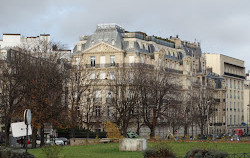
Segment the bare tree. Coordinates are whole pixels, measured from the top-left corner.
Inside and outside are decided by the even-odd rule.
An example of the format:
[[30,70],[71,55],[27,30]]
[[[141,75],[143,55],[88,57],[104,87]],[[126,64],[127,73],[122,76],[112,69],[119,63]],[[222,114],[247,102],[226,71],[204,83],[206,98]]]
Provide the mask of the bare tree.
[[11,49],[7,51],[8,57],[4,62],[3,60],[1,64],[0,85],[0,91],[1,89],[0,98],[0,109],[5,129],[5,145],[9,147],[9,137],[10,125],[12,120],[17,119],[16,114],[17,109],[22,101],[24,97],[24,89],[23,87],[25,82],[24,73],[25,70],[23,66],[27,63],[27,59],[23,55],[12,49]]
[[109,91],[107,95],[107,101],[106,99],[107,109],[107,113],[109,120],[116,123],[120,128],[121,133],[125,136],[126,136],[127,130],[131,122],[134,118],[134,115],[136,111],[136,109],[139,105],[138,80],[138,75],[136,72],[139,70],[134,66],[136,65],[127,65],[127,64],[122,67],[117,69],[113,79],[110,79],[108,85],[108,89]]
[[173,105],[176,101],[176,93],[179,88],[177,78],[172,73],[167,70],[169,69],[154,69],[150,68],[144,69],[146,68],[142,69],[140,74],[141,78],[140,89],[140,99],[142,107],[142,111],[141,111],[143,118],[144,123],[150,128],[151,132],[151,137],[155,136],[154,130],[155,132],[155,126],[159,125],[158,124],[157,122],[158,118],[165,118],[165,115],[168,109],[169,109],[169,105]]
[[215,105],[218,104],[215,97],[215,90],[213,86],[208,86],[205,88],[201,86],[201,87],[195,90],[193,94],[192,101],[193,99],[194,108],[193,115],[195,123],[198,125],[201,131],[201,135],[203,135],[205,132],[205,127],[209,126],[208,125],[208,121],[215,111]]

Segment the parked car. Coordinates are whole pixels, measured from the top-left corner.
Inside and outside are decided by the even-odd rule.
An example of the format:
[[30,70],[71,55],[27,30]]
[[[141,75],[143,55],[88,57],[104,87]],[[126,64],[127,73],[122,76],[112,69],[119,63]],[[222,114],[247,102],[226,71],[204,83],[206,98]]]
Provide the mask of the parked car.
[[222,139],[224,137],[223,134],[218,134],[217,136],[216,134],[216,139]]
[[242,137],[243,135],[243,130],[241,129],[234,129],[234,134],[239,136]]
[[[17,138],[16,140],[18,144],[25,144],[26,140],[26,138],[24,137],[19,137],[21,138]],[[32,141],[28,139],[26,144],[31,144],[32,142]]]
[[208,136],[199,134],[198,136],[198,140],[206,140],[208,138],[206,137]]
[[63,146],[64,145],[64,141],[58,138],[55,138],[55,143],[56,145],[60,145]]
[[65,145],[69,144],[69,140],[68,139],[64,137],[59,137],[61,138],[57,138],[55,139],[62,140],[64,142],[64,146]]
[[55,140],[47,140],[45,143],[49,145],[54,145],[52,144],[59,145],[63,146],[64,145],[64,141],[58,138],[55,138]]

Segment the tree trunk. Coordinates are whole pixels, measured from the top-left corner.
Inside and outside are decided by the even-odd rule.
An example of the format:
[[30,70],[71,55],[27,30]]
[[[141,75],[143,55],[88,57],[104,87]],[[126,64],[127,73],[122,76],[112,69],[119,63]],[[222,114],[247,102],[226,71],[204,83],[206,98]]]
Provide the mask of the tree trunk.
[[89,139],[89,123],[87,123],[87,139]]
[[40,147],[44,146],[45,142],[44,139],[45,141],[44,134],[44,125],[43,123],[40,129],[41,140]]
[[140,135],[140,121],[138,116],[137,121],[137,134]]
[[9,138],[10,130],[10,124],[11,120],[9,118],[5,118],[5,145],[6,147],[10,145],[9,140],[10,142]]
[[32,148],[36,148],[36,144],[37,132],[38,131],[37,128],[33,127],[32,132]]
[[75,138],[75,127],[72,127],[70,131],[70,138]]
[[151,128],[150,129],[150,138],[154,138],[155,134],[154,130],[153,132],[154,129],[152,125],[147,127]]
[[172,127],[172,131],[174,133],[172,133],[174,137],[175,133],[175,129],[176,128]]
[[204,126],[202,125],[200,126],[201,134],[202,135],[204,135]]
[[184,136],[187,136],[188,132],[188,127],[186,125],[184,128]]

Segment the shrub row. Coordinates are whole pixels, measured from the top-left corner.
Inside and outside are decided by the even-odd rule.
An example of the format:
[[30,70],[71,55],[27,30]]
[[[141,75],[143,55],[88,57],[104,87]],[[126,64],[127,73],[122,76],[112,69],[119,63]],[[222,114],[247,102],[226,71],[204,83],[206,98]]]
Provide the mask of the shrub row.
[[[148,149],[143,152],[144,158],[176,158],[176,156],[174,152],[172,150],[167,144],[162,143]],[[228,153],[223,151],[219,151],[214,149],[191,149],[193,150],[188,151],[186,155],[185,154],[185,158],[226,158],[228,157]]]
[[28,153],[27,152],[27,156],[25,150],[23,149],[15,149],[3,147],[0,147],[0,158],[34,158],[34,156],[32,154]]

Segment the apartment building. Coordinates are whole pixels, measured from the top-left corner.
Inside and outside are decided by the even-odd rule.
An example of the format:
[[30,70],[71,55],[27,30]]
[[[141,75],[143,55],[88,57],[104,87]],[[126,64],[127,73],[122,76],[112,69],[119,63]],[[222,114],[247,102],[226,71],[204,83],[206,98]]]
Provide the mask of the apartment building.
[[226,113],[226,119],[227,131],[228,133],[232,133],[234,129],[239,128],[245,128],[242,124],[242,122],[244,122],[244,90],[245,72],[244,61],[224,55],[220,54],[214,54],[206,53],[205,55],[207,66],[208,67],[212,68],[212,72],[216,73],[225,79],[226,95],[226,108],[222,110],[227,112]]
[[[164,68],[168,71],[173,73],[178,81],[182,86],[184,91],[188,92],[195,86],[199,87],[202,86],[206,87],[208,78],[207,77],[206,61],[202,54],[199,43],[183,41],[178,37],[163,38],[155,36],[149,36],[143,32],[131,32],[127,31],[117,24],[99,24],[93,34],[88,36],[81,36],[79,42],[74,46],[72,61],[74,67],[79,68],[76,72],[82,71],[80,68],[87,68],[89,79],[97,79],[103,81],[104,84],[98,85],[99,87],[95,94],[95,101],[99,101],[98,106],[94,105],[96,115],[100,115],[100,110],[106,110],[101,108],[100,103],[105,104],[108,99],[110,92],[105,85],[105,80],[111,80],[115,78],[116,68],[125,67],[129,67],[129,65],[141,65],[152,70],[159,68]],[[156,128],[155,131],[156,135],[166,135],[169,129],[164,127],[160,128]],[[102,130],[101,125],[94,125],[93,129],[98,131]],[[183,130],[180,130],[179,134],[183,134]],[[132,126],[129,130],[134,130]],[[104,121],[104,119],[98,119],[100,120]]]
[[212,70],[213,69],[208,69],[208,78],[209,78],[215,82],[215,94],[216,102],[218,102],[218,104],[216,104],[214,108],[215,112],[212,115],[209,122],[209,133],[212,134],[217,134],[226,133],[226,111],[225,112],[226,106],[226,94],[225,79],[217,74],[213,73]]

